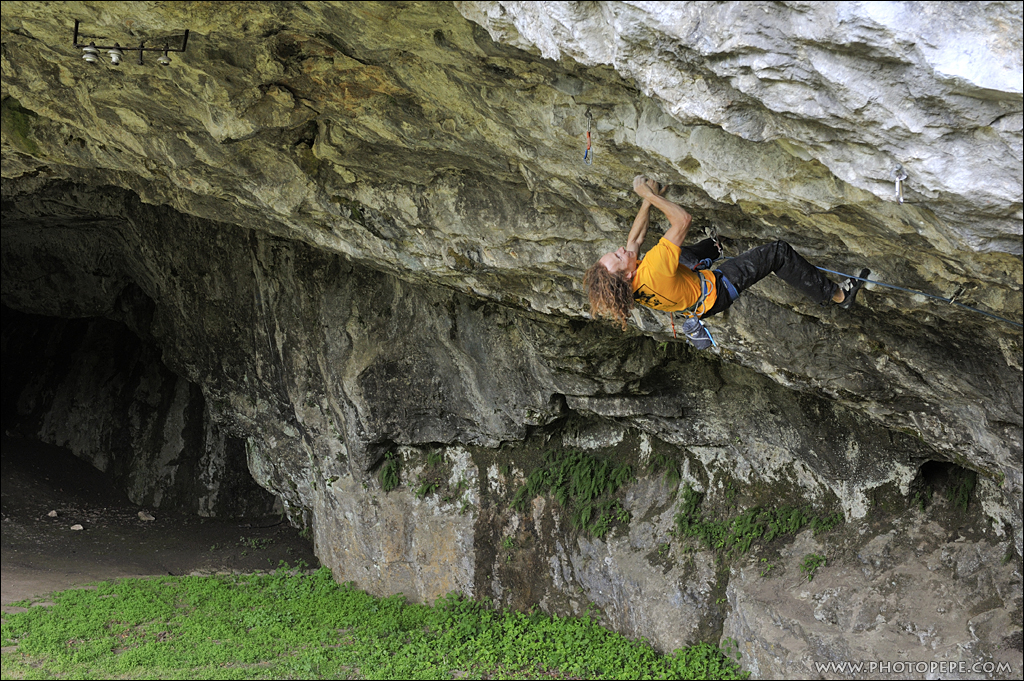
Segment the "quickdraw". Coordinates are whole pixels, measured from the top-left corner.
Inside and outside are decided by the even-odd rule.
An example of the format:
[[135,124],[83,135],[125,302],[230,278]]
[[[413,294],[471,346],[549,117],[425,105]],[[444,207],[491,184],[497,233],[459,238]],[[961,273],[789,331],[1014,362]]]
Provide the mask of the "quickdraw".
[[908,179],[907,173],[901,164],[897,164],[890,174],[890,179],[895,182],[895,193],[898,204],[904,204],[903,189],[903,182]]
[[585,113],[588,123],[587,122],[586,139],[586,145],[583,157],[584,164],[588,165],[592,165],[593,161],[593,155],[591,135],[592,119],[592,115],[589,109]]

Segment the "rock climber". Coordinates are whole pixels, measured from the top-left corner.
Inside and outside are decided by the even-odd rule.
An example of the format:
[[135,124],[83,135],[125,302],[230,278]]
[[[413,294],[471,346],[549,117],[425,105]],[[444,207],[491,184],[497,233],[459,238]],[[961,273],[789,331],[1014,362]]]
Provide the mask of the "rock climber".
[[[633,189],[643,200],[628,236],[626,245],[601,257],[586,273],[584,283],[588,291],[592,315],[612,317],[626,329],[626,319],[634,303],[667,312],[683,311],[696,320],[717,314],[727,309],[745,289],[773,273],[821,305],[831,302],[846,310],[851,307],[870,270],[864,268],[858,278],[850,278],[837,285],[802,257],[785,241],[777,241],[754,248],[729,260],[716,269],[711,269],[712,263],[723,254],[717,239],[706,239],[691,247],[683,247],[692,219],[686,210],[663,197],[664,189],[656,182],[639,175],[634,178]],[[640,262],[638,256],[648,230],[651,207],[661,210],[671,225],[657,245],[650,249]]]

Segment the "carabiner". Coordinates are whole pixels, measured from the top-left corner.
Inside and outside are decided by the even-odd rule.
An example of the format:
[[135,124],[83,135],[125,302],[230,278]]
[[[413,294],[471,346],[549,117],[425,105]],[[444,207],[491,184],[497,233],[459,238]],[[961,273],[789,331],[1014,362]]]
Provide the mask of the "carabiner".
[[899,204],[904,204],[903,191],[903,182],[909,177],[901,164],[897,164],[890,174],[890,179],[895,182],[895,195]]

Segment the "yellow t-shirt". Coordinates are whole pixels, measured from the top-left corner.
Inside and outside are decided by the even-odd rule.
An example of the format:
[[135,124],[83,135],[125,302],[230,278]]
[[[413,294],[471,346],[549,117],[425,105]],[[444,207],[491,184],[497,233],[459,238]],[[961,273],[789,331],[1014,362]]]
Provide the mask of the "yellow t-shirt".
[[[662,237],[656,246],[650,249],[639,264],[632,282],[634,301],[657,310],[670,311],[685,310],[697,302],[701,294],[701,282],[698,273],[679,265],[680,247]],[[699,316],[710,310],[716,301],[715,280],[714,274],[709,270],[702,270],[711,289],[701,306],[695,313]]]

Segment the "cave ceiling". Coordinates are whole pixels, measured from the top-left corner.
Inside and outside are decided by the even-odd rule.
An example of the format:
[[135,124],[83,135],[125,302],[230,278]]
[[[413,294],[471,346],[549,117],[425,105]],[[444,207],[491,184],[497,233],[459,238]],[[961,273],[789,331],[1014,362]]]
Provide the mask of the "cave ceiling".
[[[696,235],[718,230],[733,255],[753,245],[784,238],[815,263],[842,273],[870,266],[872,278],[910,291],[870,285],[850,313],[812,305],[774,281],[760,284],[713,324],[720,361],[750,368],[785,386],[837,402],[886,427],[915,436],[942,454],[1009,481],[1019,509],[1021,440],[1022,188],[1021,9],[1016,3],[922,3],[928,11],[914,12],[897,3],[691,3],[345,2],[219,3],[9,2],[2,18],[3,304],[15,310],[53,315],[114,317],[128,287],[140,287],[155,304],[169,340],[191,305],[233,305],[199,283],[189,299],[152,265],[177,247],[215,250],[216,237],[175,239],[192,222],[284,241],[423,287],[440,287],[555,324],[548,361],[565,364],[574,351],[572,330],[590,323],[581,274],[597,256],[622,244],[639,201],[630,191],[634,174],[645,173],[671,186],[667,195],[693,212]],[[82,43],[159,46],[188,45],[160,66],[158,52],[127,52],[122,64],[87,63],[71,41],[76,20]],[[574,385],[581,399],[620,392],[637,373],[621,364],[607,375],[584,376]],[[674,342],[669,318],[642,312],[627,334]],[[176,368],[203,385],[218,380],[208,363],[190,362],[179,337]],[[129,228],[139,215],[135,201],[166,217],[168,234]],[[907,175],[899,204],[892,179],[900,167]],[[593,143],[593,165],[582,162],[588,127]]]

